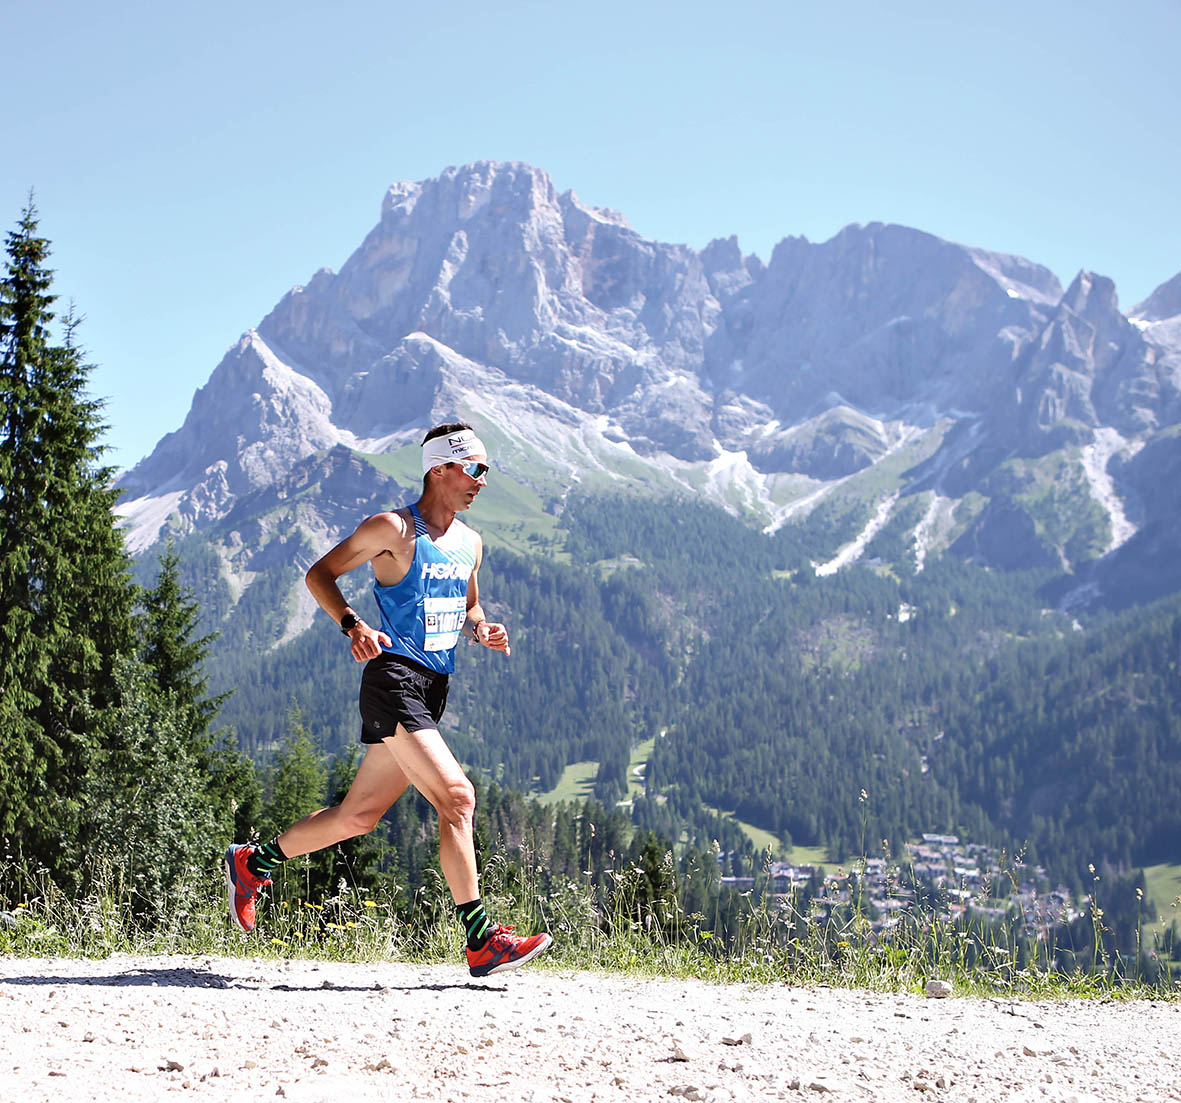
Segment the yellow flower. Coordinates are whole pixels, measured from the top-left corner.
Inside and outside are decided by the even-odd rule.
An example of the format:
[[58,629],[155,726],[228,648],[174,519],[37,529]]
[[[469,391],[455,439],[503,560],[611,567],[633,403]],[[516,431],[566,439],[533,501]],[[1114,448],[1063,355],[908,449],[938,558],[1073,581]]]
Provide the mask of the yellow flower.
[[363,902],[365,908],[376,908],[378,907],[377,903],[371,900],[367,900]]
[[280,939],[276,938],[272,938],[270,941],[271,944],[283,948],[287,948],[287,943]]

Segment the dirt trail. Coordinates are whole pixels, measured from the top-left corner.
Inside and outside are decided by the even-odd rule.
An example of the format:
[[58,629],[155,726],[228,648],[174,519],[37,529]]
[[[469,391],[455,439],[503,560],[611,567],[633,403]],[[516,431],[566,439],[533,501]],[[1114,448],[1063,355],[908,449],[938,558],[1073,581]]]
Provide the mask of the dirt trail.
[[1087,1001],[1052,1004],[957,998],[935,999],[824,988],[729,986],[555,971],[535,966],[474,982],[460,966],[354,965],[201,958],[117,956],[103,961],[0,959],[0,1101],[159,1100],[171,1093],[210,1100],[281,1099],[349,1103],[373,1100],[568,1101],[832,1099],[842,1100],[1063,1101],[1127,1103],[1181,1100],[1181,1003]]

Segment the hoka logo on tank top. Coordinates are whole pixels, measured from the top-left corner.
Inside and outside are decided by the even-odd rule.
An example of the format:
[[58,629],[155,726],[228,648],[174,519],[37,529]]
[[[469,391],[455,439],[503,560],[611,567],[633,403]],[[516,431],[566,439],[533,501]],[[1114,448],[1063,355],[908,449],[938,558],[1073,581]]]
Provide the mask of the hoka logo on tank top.
[[374,592],[381,614],[382,628],[394,642],[387,650],[402,655],[432,670],[450,674],[454,666],[454,650],[467,615],[467,586],[476,563],[476,535],[459,521],[459,532],[466,538],[454,547],[439,548],[415,506],[410,506],[415,524],[415,554],[410,569],[401,581],[391,586],[374,585]]
[[420,576],[422,580],[431,579],[437,580],[452,579],[466,579],[470,577],[472,564],[464,562],[431,562],[433,563],[422,563]]

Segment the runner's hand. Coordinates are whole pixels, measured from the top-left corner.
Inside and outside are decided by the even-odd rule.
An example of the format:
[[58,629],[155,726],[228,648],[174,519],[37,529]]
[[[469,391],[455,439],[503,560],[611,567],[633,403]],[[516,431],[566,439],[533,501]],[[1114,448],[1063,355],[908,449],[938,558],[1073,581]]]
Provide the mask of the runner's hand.
[[511,650],[509,646],[507,630],[503,624],[484,620],[478,625],[475,631],[476,641],[493,650],[503,651],[506,655],[511,655]]
[[392,641],[386,633],[375,630],[363,621],[359,619],[357,623],[349,632],[350,648],[353,657],[356,662],[365,662],[376,657],[382,653],[382,645],[392,646]]

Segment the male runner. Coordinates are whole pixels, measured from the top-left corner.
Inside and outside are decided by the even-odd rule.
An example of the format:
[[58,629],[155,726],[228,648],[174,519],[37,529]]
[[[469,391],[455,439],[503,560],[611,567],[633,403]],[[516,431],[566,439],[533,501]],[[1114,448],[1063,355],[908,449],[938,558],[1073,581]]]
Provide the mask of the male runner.
[[[365,756],[342,804],[312,813],[264,846],[231,845],[226,854],[230,916],[247,933],[255,927],[256,900],[272,869],[283,861],[371,831],[409,785],[414,785],[436,809],[439,817],[441,866],[467,936],[469,973],[477,977],[519,966],[540,954],[553,940],[546,932],[522,939],[488,918],[480,898],[473,838],[474,789],[438,731],[459,636],[464,635],[487,648],[511,654],[505,625],[487,620],[479,600],[478,571],[482,558],[482,538],[456,516],[474,503],[488,472],[486,448],[469,425],[457,422],[437,426],[426,435],[422,444],[423,492],[417,504],[372,516],[310,568],[305,581],[317,601],[349,638],[353,659],[366,663],[359,694]],[[374,629],[346,604],[336,579],[366,562],[372,567],[381,627]]]

